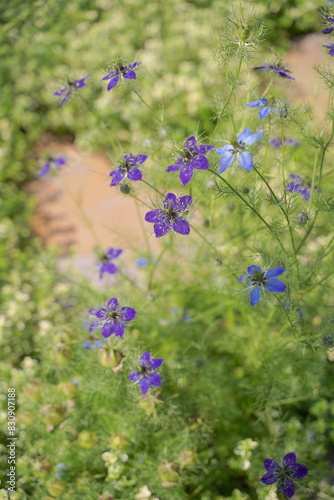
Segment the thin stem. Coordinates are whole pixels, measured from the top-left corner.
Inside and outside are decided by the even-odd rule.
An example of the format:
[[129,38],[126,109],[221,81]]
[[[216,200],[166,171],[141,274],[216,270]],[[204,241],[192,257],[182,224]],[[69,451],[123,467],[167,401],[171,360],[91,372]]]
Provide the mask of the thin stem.
[[143,179],[140,180],[149,187],[151,188],[161,196],[164,197],[165,195],[158,190],[155,186],[149,183]]
[[157,117],[154,110],[146,101],[136,89],[132,88],[131,90],[137,95],[142,102],[149,110],[152,114],[153,118],[160,124],[164,123],[163,122],[163,119]]
[[209,246],[210,246],[216,255],[219,256],[221,255],[213,244],[206,239],[206,238],[194,225],[190,224],[190,226],[194,232],[196,232],[201,239]]

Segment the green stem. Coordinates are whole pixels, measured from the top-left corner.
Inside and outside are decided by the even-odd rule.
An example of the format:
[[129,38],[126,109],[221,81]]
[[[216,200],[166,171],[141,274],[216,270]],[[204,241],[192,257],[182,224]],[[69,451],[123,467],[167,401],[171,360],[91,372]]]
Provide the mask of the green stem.
[[163,119],[157,117],[154,110],[146,101],[136,89],[132,88],[132,91],[137,95],[144,105],[148,108],[151,113],[153,117],[160,125],[163,123]]
[[194,232],[196,232],[201,239],[211,248],[218,257],[221,255],[213,244],[209,242],[206,238],[196,227],[191,224],[190,225],[190,226]]

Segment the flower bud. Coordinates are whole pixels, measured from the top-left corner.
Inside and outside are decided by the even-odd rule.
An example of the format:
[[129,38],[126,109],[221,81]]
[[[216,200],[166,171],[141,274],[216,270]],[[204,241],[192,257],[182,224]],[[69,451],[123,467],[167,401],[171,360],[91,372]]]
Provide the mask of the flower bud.
[[103,348],[99,349],[98,354],[98,358],[100,363],[105,367],[115,368],[115,369],[119,367],[121,368],[122,362],[124,358],[123,354],[121,352],[107,347],[108,348]]
[[77,439],[78,444],[83,448],[88,449],[94,448],[96,444],[96,434],[94,431],[84,430],[80,432],[79,433]]
[[123,435],[119,433],[114,433],[109,439],[109,441],[111,449],[118,451],[120,451],[124,450],[127,445],[128,442],[126,436]]
[[58,365],[63,365],[67,364],[72,355],[72,351],[68,346],[61,344],[60,345],[56,345],[53,349],[52,354],[51,352],[51,357],[54,363]]
[[178,473],[178,468],[176,464],[172,461],[166,461],[161,464],[158,469],[158,474],[164,483],[165,482],[170,483],[177,483],[180,477]]
[[57,498],[62,496],[62,495],[65,491],[67,487],[67,483],[59,479],[55,478],[53,478],[46,483],[46,488],[49,494]]

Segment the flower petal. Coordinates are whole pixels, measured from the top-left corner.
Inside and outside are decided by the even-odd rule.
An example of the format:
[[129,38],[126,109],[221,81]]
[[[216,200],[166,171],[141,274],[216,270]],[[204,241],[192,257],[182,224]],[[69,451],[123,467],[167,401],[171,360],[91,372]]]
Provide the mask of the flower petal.
[[100,80],[102,81],[107,80],[109,80],[117,75],[117,71],[115,70],[113,70],[104,77]]
[[235,157],[234,150],[231,152],[224,153],[220,161],[220,170],[219,168],[220,173],[223,173],[232,163]]
[[105,253],[106,256],[110,259],[114,259],[118,257],[123,251],[124,250],[120,249],[109,248]]
[[101,332],[103,337],[106,338],[110,337],[113,333],[114,335],[114,326],[112,322],[107,322],[103,324]]
[[161,222],[165,217],[165,213],[160,209],[156,209],[146,213],[145,217],[145,221],[153,223],[154,222]]
[[203,154],[199,154],[196,159],[195,158],[192,164],[194,168],[204,170],[209,168],[209,163],[207,159]]
[[108,84],[107,89],[109,91],[114,88],[117,84],[119,80],[119,76],[117,75],[111,79]]
[[282,491],[288,498],[292,497],[295,493],[295,487],[293,481],[289,479],[284,479],[280,485],[280,487]]
[[175,206],[176,209],[183,212],[187,210],[192,203],[193,200],[191,196],[187,195],[183,196],[181,196],[181,197],[177,199],[177,201],[174,206]]
[[247,271],[250,276],[253,276],[254,275],[254,271],[258,271],[258,272],[262,273],[262,269],[258,266],[256,265],[252,265],[247,268]]
[[123,307],[120,312],[123,320],[124,321],[128,322],[133,320],[135,317],[137,313],[133,308],[129,307]]
[[270,114],[271,110],[270,108],[264,108],[259,110],[259,116],[260,120],[264,119],[266,117]]
[[292,475],[295,479],[301,479],[307,475],[308,473],[308,468],[300,464],[295,464],[289,467]]
[[244,144],[248,146],[252,145],[254,143],[259,140],[263,138],[264,134],[263,132],[257,132],[259,133],[252,134],[247,136],[243,141]]
[[180,234],[184,235],[188,235],[190,232],[190,227],[188,222],[185,218],[181,217],[179,217],[174,221],[172,226],[174,231]]
[[283,463],[285,467],[289,467],[295,464],[296,462],[296,454],[293,452],[286,454],[283,459]]
[[116,337],[118,337],[118,338],[123,336],[125,330],[125,326],[123,322],[119,321],[118,321],[114,323],[113,326],[112,330]]
[[71,94],[71,90],[70,89],[60,102],[59,104],[62,105],[68,100]]
[[106,308],[107,306],[108,311],[116,311],[119,306],[119,302],[117,298],[110,298],[106,304]]
[[150,368],[153,370],[157,369],[161,366],[164,361],[164,359],[162,358],[153,358],[150,363]]
[[149,374],[148,377],[147,377],[150,383],[150,385],[157,386],[161,386],[162,384],[161,376],[157,372],[153,372]]
[[247,138],[247,137],[251,136],[251,132],[249,128],[246,128],[242,133],[237,136],[237,141],[240,143],[245,143],[245,141]]
[[[174,172],[179,170],[183,163],[183,161],[184,160],[180,159],[173,164],[167,167],[166,172]],[[181,163],[178,161],[181,160]]]
[[250,296],[250,305],[253,306],[257,305],[258,301],[259,302],[261,295],[261,287],[259,286],[257,286],[251,291]]
[[149,379],[144,377],[139,380],[139,387],[142,394],[146,394],[147,393],[149,389],[151,384],[150,383]]
[[224,154],[228,152],[233,152],[235,151],[233,145],[230,145],[230,144],[220,148],[216,149],[215,153],[218,154]]
[[137,369],[133,370],[128,376],[129,380],[133,382],[138,382],[139,378],[140,380],[140,375]]
[[269,472],[275,472],[275,471],[280,469],[280,468],[279,464],[275,461],[270,459],[265,459],[264,462],[264,468]]
[[267,485],[270,485],[276,483],[278,479],[275,474],[271,472],[268,472],[262,476],[260,480],[263,483]]
[[286,290],[286,284],[277,279],[271,279],[264,284],[264,285],[267,290],[272,292],[279,293],[287,291]]
[[189,150],[193,150],[193,149],[197,148],[197,142],[195,136],[191,136],[185,141],[184,146],[185,148]]
[[139,363],[142,366],[150,367],[151,359],[150,353],[146,351],[141,355]]
[[156,237],[158,238],[163,236],[169,232],[172,228],[172,224],[168,221],[167,220],[160,222],[156,222],[154,225],[154,232]]
[[113,262],[107,262],[109,263],[102,264],[100,268],[100,279],[102,278],[104,273],[110,274],[114,274],[117,272],[117,268]]
[[127,175],[128,179],[132,180],[133,181],[138,181],[142,179],[142,173],[140,169],[136,167],[130,170]]
[[122,73],[124,78],[129,79],[136,79],[137,76],[135,72],[131,70],[127,71]]
[[280,275],[286,271],[286,269],[284,268],[274,268],[267,271],[266,270],[265,276],[268,278],[274,278]]
[[59,96],[63,94],[68,88],[68,86],[66,86],[61,89],[57,91],[53,94],[55,96]]
[[240,166],[244,169],[249,171],[253,169],[253,162],[251,154],[249,152],[243,151],[244,152],[240,152],[238,156],[238,162]]
[[117,169],[113,171],[108,175],[112,178],[112,183],[111,181],[110,186],[115,186],[117,185],[123,180],[124,176],[123,172],[120,170]]
[[179,176],[181,181],[181,182],[184,186],[188,184],[188,182],[192,179],[193,175],[193,169],[192,165],[188,163],[189,164],[186,164],[181,168]]
[[44,177],[49,171],[51,167],[49,163],[46,163],[48,164],[43,165],[40,170],[39,173],[39,177]]
[[176,195],[172,193],[167,193],[167,194],[163,203],[164,208],[167,209],[171,207],[174,207],[175,203],[176,203],[177,199]]

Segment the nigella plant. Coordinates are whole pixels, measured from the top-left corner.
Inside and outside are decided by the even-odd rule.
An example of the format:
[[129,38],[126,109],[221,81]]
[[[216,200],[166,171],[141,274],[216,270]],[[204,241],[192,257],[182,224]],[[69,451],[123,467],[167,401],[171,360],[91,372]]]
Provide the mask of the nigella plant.
[[181,154],[181,157],[179,158],[171,165],[166,169],[166,172],[172,172],[179,171],[179,177],[182,183],[185,187],[192,178],[194,173],[194,169],[200,170],[204,170],[209,168],[209,162],[205,156],[208,152],[212,150],[214,146],[210,145],[198,145],[195,137],[191,136],[185,141],[184,145],[184,149]]
[[59,158],[50,157],[47,163],[44,164],[41,168],[39,173],[39,177],[43,177],[49,172],[52,167],[57,168],[59,168],[63,166],[66,162],[66,161],[65,157],[57,157]]
[[[291,192],[297,192],[301,195],[304,200],[305,201],[309,201],[311,195],[310,190],[311,192],[311,184],[310,182],[306,182],[302,177],[296,174],[291,174],[290,173],[289,178],[293,180],[290,182],[286,188],[286,191]],[[318,191],[320,194],[322,191],[317,189],[317,186],[314,186],[314,191]]]
[[128,79],[136,79],[137,74],[133,70],[141,64],[140,62],[135,62],[131,64],[126,66],[121,62],[114,67],[112,71],[108,73],[105,77],[102,78],[102,81],[106,80],[110,80],[108,84],[107,89],[109,91],[117,85],[121,78]]
[[178,199],[174,193],[168,193],[166,196],[161,209],[156,209],[146,213],[145,218],[146,222],[154,223],[154,232],[156,237],[161,237],[170,231],[173,230],[178,233],[184,235],[188,235],[190,232],[190,227],[188,221],[182,216],[187,213],[192,202],[192,196],[182,196]]
[[230,144],[216,150],[215,153],[222,155],[220,162],[220,173],[224,172],[232,163],[234,159],[238,158],[238,162],[241,167],[246,170],[253,170],[253,162],[251,154],[245,150],[246,148],[262,138],[264,134],[260,132],[253,134],[251,134],[250,128],[246,128],[237,138],[236,142],[234,144]]
[[255,306],[259,301],[261,297],[261,293],[265,290],[277,293],[286,292],[286,285],[281,281],[275,278],[283,273],[287,270],[284,268],[274,268],[264,272],[262,270],[259,266],[253,265],[247,268],[248,278],[250,282],[249,286],[247,288],[250,292],[250,305]]
[[112,298],[102,307],[89,309],[88,313],[99,319],[94,321],[90,324],[89,331],[91,334],[101,327],[102,335],[103,337],[107,338],[114,334],[117,337],[122,337],[124,333],[126,325],[134,319],[136,315],[136,311],[130,307],[124,307],[120,308],[119,302],[116,298]]
[[111,261],[114,259],[120,256],[123,251],[124,250],[120,249],[109,248],[102,256],[100,259],[101,264],[100,267],[100,279],[101,279],[104,273],[113,274],[117,273],[117,269],[116,265]]
[[142,179],[142,173],[138,166],[144,163],[148,157],[147,155],[139,155],[133,156],[131,152],[130,154],[124,156],[123,162],[112,171],[109,175],[112,179],[110,186],[115,186],[121,183],[126,176],[129,180],[138,181]]
[[151,386],[161,386],[162,384],[161,376],[156,371],[162,364],[164,360],[163,358],[151,358],[150,352],[144,352],[141,356],[139,362],[138,368],[132,371],[128,376],[129,380],[133,382],[138,383],[140,391],[143,395],[147,393]]
[[73,91],[82,87],[86,86],[86,82],[84,81],[91,75],[88,75],[80,79],[72,81],[68,81],[67,85],[54,93],[54,96],[63,96],[59,104],[62,105],[68,100]]
[[290,69],[285,68],[278,64],[271,65],[266,63],[263,65],[258,67],[254,67],[253,70],[264,71],[270,71],[275,73],[284,78],[294,80],[296,80],[287,73],[291,73]]
[[291,138],[284,138],[283,143],[281,138],[276,138],[272,137],[274,138],[269,138],[268,142],[274,147],[277,148],[282,147],[284,141],[284,145],[291,146],[299,146],[301,143]]
[[268,99],[264,98],[261,98],[257,101],[253,101],[247,104],[246,103],[246,107],[255,108],[260,108],[259,111],[259,116],[260,120],[264,119],[265,117],[270,116],[268,115],[273,112],[275,113],[279,113],[281,117],[285,111],[286,114],[286,109],[285,107],[290,104],[289,102],[285,103],[280,109],[278,109],[274,107],[275,103],[274,102],[271,106],[269,103]]
[[[334,26],[329,26],[322,30],[322,33],[327,34],[329,34],[333,32],[334,30]],[[333,24],[334,22],[334,18],[323,13],[326,21],[331,24]]]
[[266,485],[270,485],[276,483],[286,497],[291,498],[295,493],[294,479],[303,479],[308,473],[308,468],[296,462],[296,456],[294,452],[291,452],[284,456],[283,461],[283,466],[279,465],[276,461],[269,459],[264,459],[264,467],[267,472],[261,477],[260,481]]

